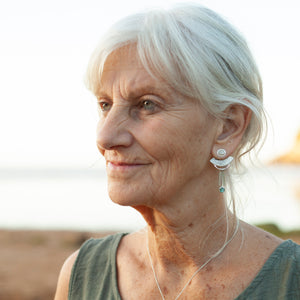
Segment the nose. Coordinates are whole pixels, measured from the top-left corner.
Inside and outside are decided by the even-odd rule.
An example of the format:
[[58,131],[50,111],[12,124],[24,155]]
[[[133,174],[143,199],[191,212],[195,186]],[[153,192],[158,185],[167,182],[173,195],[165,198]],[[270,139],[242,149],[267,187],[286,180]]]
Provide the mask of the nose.
[[130,131],[130,117],[125,108],[121,105],[117,106],[113,106],[110,110],[105,116],[101,116],[97,126],[97,146],[100,152],[103,153],[103,151],[108,150],[114,149],[120,147],[129,147],[133,141],[133,137]]

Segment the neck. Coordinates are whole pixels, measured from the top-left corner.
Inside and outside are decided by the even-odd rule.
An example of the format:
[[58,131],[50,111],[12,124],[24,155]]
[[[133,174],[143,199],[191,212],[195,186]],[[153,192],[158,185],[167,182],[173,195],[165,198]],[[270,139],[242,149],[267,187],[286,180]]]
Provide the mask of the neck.
[[168,207],[168,209],[161,208],[160,210],[146,207],[134,207],[141,212],[148,224],[148,239],[149,249],[153,258],[154,264],[158,264],[163,268],[174,268],[184,269],[191,268],[191,270],[196,269],[217,253],[231,237],[235,231],[236,225],[235,219],[224,203],[223,199],[219,196],[216,201],[207,201],[207,204],[203,201],[191,201],[186,201],[184,207],[180,209],[176,207]]
[[[172,291],[172,298],[177,300],[186,289],[190,290],[196,287],[195,284],[191,284],[196,275],[198,283],[205,279],[206,271],[217,268],[222,266],[229,257],[228,254],[235,243],[231,243],[231,239],[235,236],[237,225],[236,220],[225,204],[223,197],[217,190],[208,186],[202,186],[197,181],[194,185],[190,185],[185,189],[178,190],[167,195],[170,196],[163,199],[156,198],[153,206],[138,206],[134,207],[142,214],[148,225],[147,236],[143,247],[148,253],[150,263],[156,283],[156,285],[160,292],[162,299],[165,299],[164,294],[168,294],[168,287],[174,286],[175,282],[178,287]],[[223,251],[230,241],[230,247]]]
[[148,241],[150,250],[157,263],[166,267],[171,265],[175,265],[184,269],[189,266],[194,267],[200,266],[208,259],[220,250],[223,246],[230,238],[234,232],[234,221],[232,215],[228,212],[223,211],[223,212],[213,218],[209,218],[211,222],[202,222],[196,219],[187,219],[189,224],[181,224],[181,226],[174,226],[164,220],[162,222],[159,215],[155,220],[159,219],[160,222],[156,222],[154,226],[148,226]]

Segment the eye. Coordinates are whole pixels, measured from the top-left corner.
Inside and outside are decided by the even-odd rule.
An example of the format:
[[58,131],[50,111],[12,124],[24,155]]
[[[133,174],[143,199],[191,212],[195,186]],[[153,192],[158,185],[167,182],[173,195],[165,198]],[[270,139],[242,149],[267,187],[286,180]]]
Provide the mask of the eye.
[[147,111],[154,111],[157,107],[157,106],[153,101],[149,100],[143,100],[140,104],[140,108],[141,108]]
[[111,106],[112,105],[108,102],[104,101],[99,101],[98,103],[101,111],[104,112],[106,112],[110,110]]

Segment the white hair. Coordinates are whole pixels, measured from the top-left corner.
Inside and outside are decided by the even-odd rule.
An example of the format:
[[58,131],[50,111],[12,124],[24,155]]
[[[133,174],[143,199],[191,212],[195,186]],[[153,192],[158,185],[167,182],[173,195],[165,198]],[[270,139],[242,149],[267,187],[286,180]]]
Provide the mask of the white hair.
[[[189,97],[199,99],[201,103],[210,113],[219,118],[225,118],[224,112],[228,106],[239,104],[250,108],[252,112],[252,117],[249,125],[238,148],[235,152],[235,166],[240,166],[240,158],[244,153],[248,152],[262,140],[263,130],[266,120],[262,104],[263,97],[261,77],[245,40],[235,28],[213,11],[202,6],[194,4],[182,4],[168,10],[153,10],[128,16],[115,24],[111,28],[102,39],[98,47],[91,58],[87,73],[87,87],[96,94],[100,86],[100,80],[104,64],[108,56],[114,51],[127,45],[131,45],[136,48],[139,57],[146,70],[155,77],[162,78],[172,86],[178,92]],[[230,174],[227,174],[227,183],[231,185]]]

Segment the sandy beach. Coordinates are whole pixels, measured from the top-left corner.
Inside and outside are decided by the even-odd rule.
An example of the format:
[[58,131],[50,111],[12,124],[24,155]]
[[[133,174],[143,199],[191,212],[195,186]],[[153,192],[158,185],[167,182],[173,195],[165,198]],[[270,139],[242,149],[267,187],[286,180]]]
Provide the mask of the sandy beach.
[[53,300],[58,276],[61,267],[65,259],[74,251],[78,249],[83,242],[91,237],[100,237],[109,234],[109,232],[97,233],[88,232],[56,231],[26,231],[0,230],[0,300]]
[[[79,248],[82,243],[91,237],[101,237],[114,232],[90,232],[56,231],[42,231],[4,230],[0,230],[0,300],[53,300],[58,276],[61,267],[65,259],[74,251]],[[300,236],[299,232],[286,233],[282,238],[286,239],[290,238],[300,244]]]

